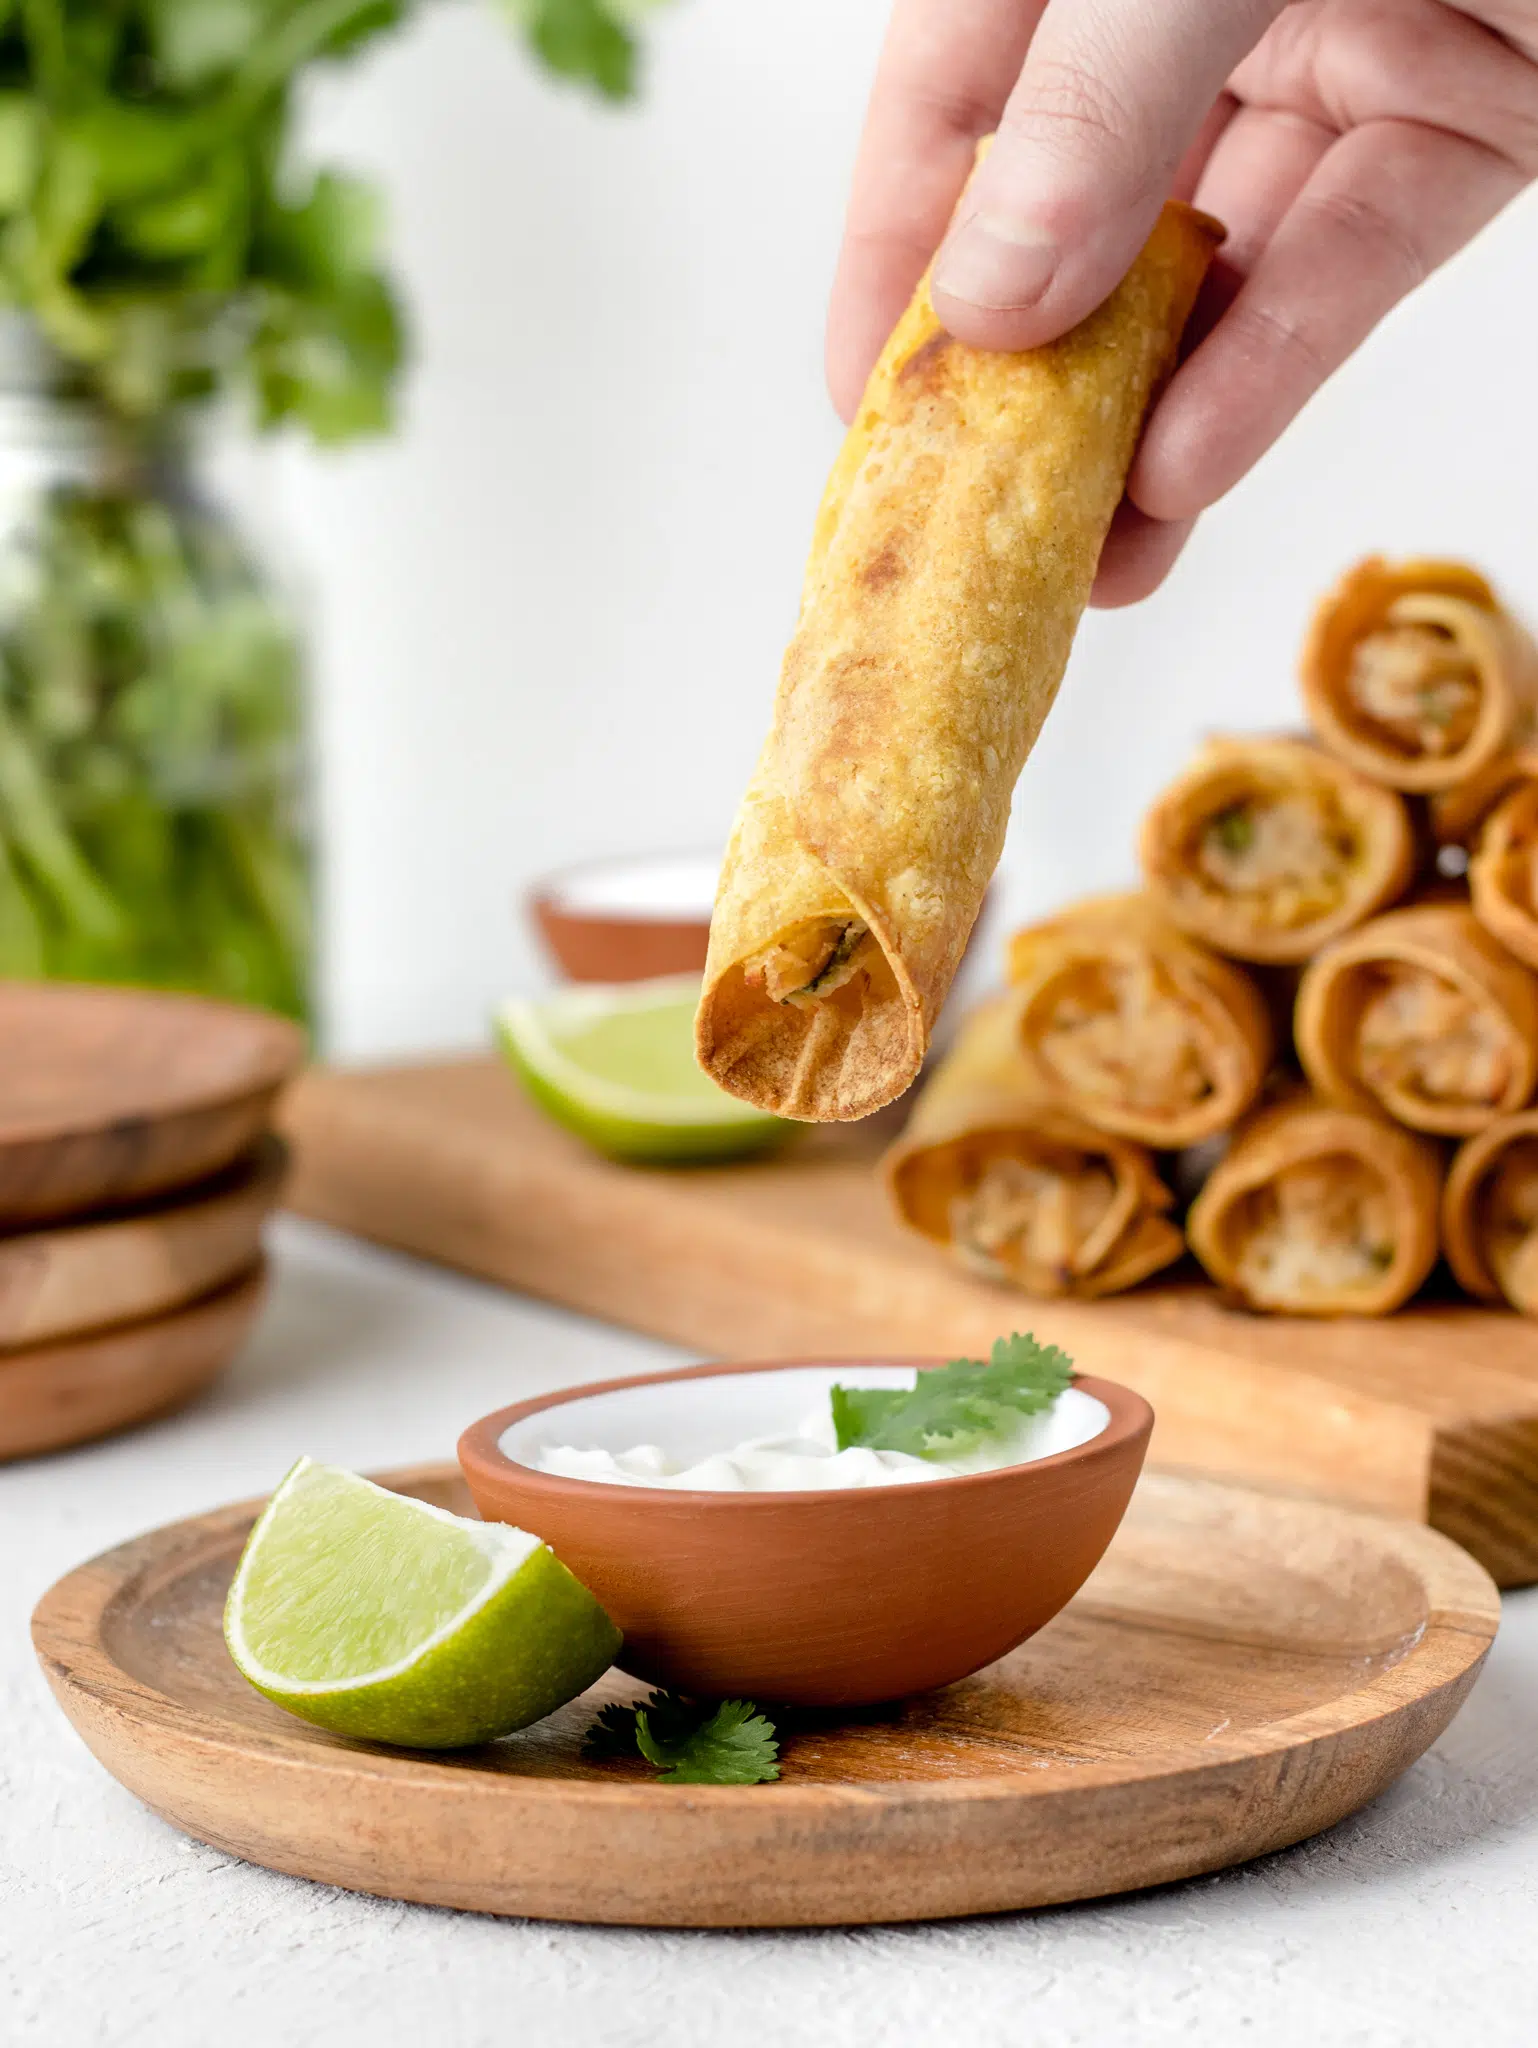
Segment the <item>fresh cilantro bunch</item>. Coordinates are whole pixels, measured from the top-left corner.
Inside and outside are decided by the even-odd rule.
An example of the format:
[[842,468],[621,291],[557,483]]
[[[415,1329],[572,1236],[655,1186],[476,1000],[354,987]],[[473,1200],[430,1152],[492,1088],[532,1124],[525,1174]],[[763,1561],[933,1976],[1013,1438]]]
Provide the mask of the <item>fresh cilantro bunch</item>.
[[912,1390],[864,1389],[834,1385],[830,1395],[838,1450],[860,1446],[934,1459],[961,1456],[986,1442],[1013,1433],[1023,1418],[1047,1410],[1074,1377],[1072,1362],[1058,1347],[1040,1345],[1030,1334],[996,1339],[988,1363],[960,1358],[938,1368],[918,1372]]
[[[0,0],[0,301],[31,316],[66,369],[66,381],[128,420],[147,420],[174,404],[244,379],[264,425],[293,419],[321,442],[338,442],[388,425],[391,389],[403,355],[402,317],[379,261],[379,206],[369,185],[331,170],[303,171],[291,149],[297,82],[309,65],[346,58],[407,17],[406,0]],[[545,68],[616,100],[633,92],[636,52],[632,22],[651,0],[500,0]]]
[[601,1709],[584,1742],[585,1754],[594,1759],[629,1759],[638,1754],[655,1767],[667,1783],[745,1785],[776,1780],[779,1775],[776,1727],[748,1701],[728,1701],[715,1705],[687,1700],[674,1693],[654,1691],[642,1705],[610,1704]]

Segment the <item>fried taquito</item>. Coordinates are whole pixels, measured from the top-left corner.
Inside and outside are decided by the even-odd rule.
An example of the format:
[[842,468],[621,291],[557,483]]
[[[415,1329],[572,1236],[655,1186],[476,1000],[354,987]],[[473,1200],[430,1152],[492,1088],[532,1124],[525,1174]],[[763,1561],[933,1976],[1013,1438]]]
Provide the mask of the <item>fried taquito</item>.
[[1383,1111],[1415,1129],[1448,1136],[1468,1135],[1529,1102],[1538,1076],[1538,978],[1495,941],[1462,901],[1422,902],[1387,913],[1327,948],[1305,970],[1299,988],[1293,1028],[1298,1055],[1316,1092],[1335,1103]]
[[1451,790],[1519,743],[1530,729],[1538,696],[1538,649],[1478,572],[1457,562],[1417,559],[1394,564],[1375,556],[1356,565],[1322,603],[1313,620],[1301,660],[1302,693],[1311,722],[1325,745],[1363,772],[1400,790],[1425,793]]
[[966,1021],[954,1048],[920,1093],[907,1129],[884,1161],[883,1175],[898,1216],[906,1226],[949,1250],[970,1270],[1037,1296],[1096,1297],[1122,1291],[1180,1257],[1183,1236],[1168,1214],[1173,1201],[1146,1148],[1096,1130],[1083,1119],[1035,1096],[1018,1052],[1018,998],[995,998]]
[[1505,1299],[1524,1314],[1538,1315],[1538,1110],[1529,1109],[1495,1122],[1463,1145],[1454,1158],[1442,1196],[1442,1243],[1455,1277],[1468,1292],[1483,1300]]
[[1257,1112],[1240,1126],[1227,1154],[1210,1175],[1186,1218],[1189,1244],[1211,1277],[1255,1310],[1305,1315],[1381,1315],[1401,1305],[1422,1284],[1436,1259],[1440,1163],[1437,1147],[1377,1115],[1328,1105],[1300,1093]]
[[927,275],[883,351],[832,474],[818,515],[797,630],[786,655],[770,735],[736,820],[717,897],[696,1038],[699,1062],[727,1091],[786,1116],[810,1120],[858,1119],[895,1098],[914,1080],[1002,847],[1013,787],[1056,692],[1151,398],[1173,366],[1185,321],[1221,230],[1205,217],[1172,203],[1121,285],[1079,326],[1051,346],[1016,354],[981,352],[949,337],[931,309]]
[[1528,966],[1538,968],[1538,760],[1529,755],[1522,757],[1523,768],[1479,827],[1469,859],[1468,882],[1473,912],[1488,932]]
[[1008,975],[1019,996],[1019,1043],[1028,1078],[1036,1091],[1105,1131],[1165,1150],[1195,1145],[1230,1127],[1251,1104],[1265,1076],[1273,1048],[1270,1015],[1261,993],[1247,973],[1183,933],[1143,893],[1093,898],[1016,934],[1008,946]]
[[1140,854],[1147,887],[1171,921],[1220,952],[1255,963],[1296,964],[1398,897],[1411,880],[1416,856],[1410,816],[1403,799],[1304,740],[1236,737],[1210,740],[1189,770],[1157,798],[1142,822]]

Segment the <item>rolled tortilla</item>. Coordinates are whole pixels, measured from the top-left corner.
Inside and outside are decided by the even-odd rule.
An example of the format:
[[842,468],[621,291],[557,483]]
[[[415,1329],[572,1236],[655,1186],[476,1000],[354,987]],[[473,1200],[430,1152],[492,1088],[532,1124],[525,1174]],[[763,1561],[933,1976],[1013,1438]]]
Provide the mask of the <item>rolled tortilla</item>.
[[1214,1280],[1257,1310],[1308,1315],[1382,1315],[1401,1305],[1422,1284],[1436,1259],[1440,1164],[1437,1147],[1377,1116],[1320,1103],[1301,1093],[1257,1113],[1237,1130],[1228,1154],[1211,1174],[1188,1214],[1187,1233],[1192,1250]]
[[1403,791],[1448,791],[1521,741],[1531,724],[1538,695],[1538,649],[1477,571],[1456,562],[1416,559],[1394,564],[1374,556],[1355,566],[1318,608],[1300,661],[1303,696],[1311,722],[1326,745],[1364,773]]
[[1195,1145],[1230,1127],[1256,1098],[1274,1049],[1270,1016],[1261,992],[1246,973],[1178,930],[1146,895],[1128,894],[1089,900],[1014,936],[1008,948],[1008,974],[1019,995],[1019,1043],[1028,1081],[1036,1091],[1102,1130],[1164,1150]]
[[1449,1172],[1442,1199],[1442,1243],[1454,1275],[1467,1292],[1485,1300],[1505,1299],[1524,1314],[1538,1315],[1538,1110],[1530,1109],[1497,1121],[1460,1147]]
[[1297,1050],[1308,1079],[1321,1096],[1335,1103],[1386,1112],[1411,1128],[1454,1137],[1470,1134],[1528,1103],[1538,1076],[1538,979],[1490,937],[1464,902],[1425,902],[1390,912],[1328,947],[1304,972],[1293,1022]]
[[1451,788],[1433,794],[1427,799],[1426,812],[1432,840],[1437,848],[1456,846],[1471,848],[1482,824],[1502,798],[1526,778],[1538,779],[1538,747],[1527,746],[1499,755]]
[[1506,792],[1480,827],[1468,865],[1468,882],[1474,915],[1490,934],[1527,965],[1538,969],[1538,763],[1524,757],[1531,765]]
[[979,352],[948,337],[930,307],[927,275],[880,358],[830,479],[818,517],[797,630],[786,656],[770,735],[732,832],[716,904],[696,1039],[699,1062],[727,1091],[784,1115],[813,1121],[861,1118],[894,1098],[914,1080],[1003,843],[1012,789],[1054,697],[1152,394],[1173,366],[1182,329],[1221,230],[1204,216],[1170,205],[1125,280],[1081,326],[1047,348],[1015,354]]
[[1167,1214],[1173,1202],[1145,1148],[1096,1131],[1080,1118],[1036,1098],[1024,1075],[1018,1049],[1018,998],[1007,996],[987,1004],[966,1021],[954,1049],[922,1090],[904,1135],[887,1155],[882,1172],[898,1216],[906,1226],[949,1250],[971,1270],[1039,1297],[1091,1298],[1122,1291],[1181,1256],[1183,1235]]
[[1171,921],[1220,952],[1256,963],[1295,964],[1392,901],[1409,885],[1416,852],[1409,812],[1401,796],[1371,781],[1306,741],[1262,737],[1213,739],[1189,769],[1155,801],[1144,818],[1139,852],[1148,888]]

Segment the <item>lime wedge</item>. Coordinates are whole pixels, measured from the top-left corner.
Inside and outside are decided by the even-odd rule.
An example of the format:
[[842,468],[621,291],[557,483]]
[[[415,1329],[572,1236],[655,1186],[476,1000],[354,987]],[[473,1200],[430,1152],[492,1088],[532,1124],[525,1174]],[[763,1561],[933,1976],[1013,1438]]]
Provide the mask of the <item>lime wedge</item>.
[[553,1118],[609,1156],[630,1162],[690,1163],[744,1156],[782,1141],[796,1126],[728,1096],[695,1062],[693,1028],[702,983],[695,975],[620,985],[582,985],[541,1000],[510,1000],[496,1016],[498,1044],[531,1095]]
[[584,1690],[610,1665],[622,1638],[596,1600],[538,1538],[506,1525],[466,1520],[304,1457],[289,1472],[252,1529],[227,1599],[224,1636],[235,1664],[252,1686],[289,1711],[336,1733],[410,1747],[451,1748],[482,1742],[530,1724]]

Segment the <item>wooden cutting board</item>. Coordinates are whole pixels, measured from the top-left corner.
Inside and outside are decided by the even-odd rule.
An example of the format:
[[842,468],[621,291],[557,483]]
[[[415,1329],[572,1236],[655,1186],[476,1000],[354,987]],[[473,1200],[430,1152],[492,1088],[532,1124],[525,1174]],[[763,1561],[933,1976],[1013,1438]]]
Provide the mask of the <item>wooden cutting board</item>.
[[1206,1285],[1176,1281],[1102,1303],[1038,1302],[971,1277],[891,1221],[871,1166],[892,1125],[818,1129],[781,1156],[732,1167],[640,1171],[603,1161],[542,1117],[493,1059],[358,1072],[312,1070],[291,1093],[281,1122],[298,1149],[290,1204],[307,1216],[721,1358],[981,1353],[997,1335],[1019,1327],[1062,1345],[1084,1369],[1134,1386],[1157,1410],[1153,1458],[1282,1491],[1306,1492],[1433,1524],[1469,1549],[1503,1585],[1538,1580],[1538,1322],[1457,1303],[1419,1305],[1383,1321],[1264,1318],[1226,1308]]
[[[1022,1648],[956,1686],[854,1715],[783,1716],[780,1782],[744,1788],[667,1786],[640,1764],[595,1764],[582,1756],[582,1738],[601,1704],[642,1690],[617,1672],[539,1725],[489,1746],[446,1755],[411,1754],[335,1739],[273,1707],[240,1679],[221,1640],[221,1606],[256,1504],[226,1508],[153,1532],[80,1567],[45,1594],[32,1623],[39,1658],[59,1703],[105,1768],[177,1827],[230,1853],[282,1871],[369,1893],[486,1912],[596,1922],[691,1926],[833,1925],[1005,1910],[1095,1896],[1191,1876],[1283,1847],[1332,1824],[1383,1789],[1439,1736],[1474,1681],[1498,1623],[1496,1590],[1470,1558],[1426,1529],[1170,1475],[1146,1475],[1103,1563],[1070,1606]],[[388,1475],[385,1482],[463,1514],[469,1497],[451,1467]]]

